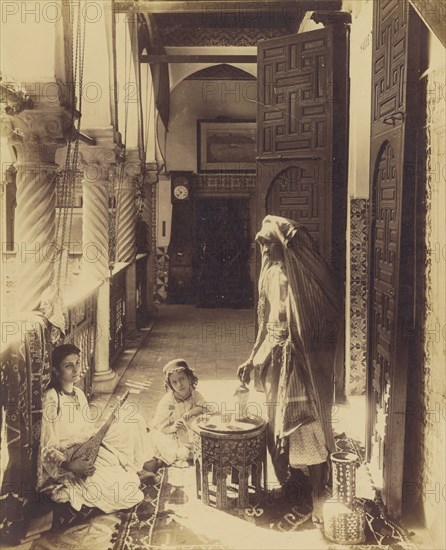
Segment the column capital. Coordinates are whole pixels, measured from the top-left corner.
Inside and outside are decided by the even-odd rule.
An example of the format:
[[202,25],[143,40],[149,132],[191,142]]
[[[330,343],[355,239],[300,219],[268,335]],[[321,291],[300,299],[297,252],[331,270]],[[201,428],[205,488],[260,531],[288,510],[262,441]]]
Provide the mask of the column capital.
[[55,164],[55,154],[57,149],[66,145],[66,138],[70,131],[71,125],[71,118],[69,114],[63,107],[47,104],[34,109],[26,109],[13,115],[9,115],[11,134],[9,137],[9,144],[14,147],[17,153],[17,163],[28,162]]
[[84,172],[83,183],[91,185],[98,184],[102,185],[104,182],[108,183],[112,181],[115,175],[118,163],[115,150],[112,148],[97,146],[92,146],[90,147],[80,148],[79,155],[79,164],[83,171]]
[[138,149],[127,149],[125,153],[125,158],[123,170],[124,170],[124,174],[123,183],[125,187],[130,187],[134,188],[140,181],[142,175],[143,163],[141,162]]
[[89,184],[97,184],[101,182],[110,182],[116,172],[119,159],[119,147],[113,142],[113,130],[111,127],[102,129],[87,129],[82,131],[96,141],[96,145],[87,145],[81,144],[79,151],[79,162],[84,172],[84,183]]

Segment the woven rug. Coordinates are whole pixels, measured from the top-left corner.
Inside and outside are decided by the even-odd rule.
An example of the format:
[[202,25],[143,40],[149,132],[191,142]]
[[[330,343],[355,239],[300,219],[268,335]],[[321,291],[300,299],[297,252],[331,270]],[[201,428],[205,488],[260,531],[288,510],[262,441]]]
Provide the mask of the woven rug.
[[[146,499],[129,512],[125,513],[119,526],[111,541],[111,550],[174,549],[182,550],[229,549],[294,549],[298,547],[308,549],[333,549],[350,548],[358,550],[411,550],[415,548],[406,532],[386,517],[384,508],[371,486],[371,481],[366,466],[363,461],[357,472],[357,490],[358,500],[365,509],[367,520],[366,540],[364,544],[346,547],[330,543],[323,537],[323,532],[311,523],[311,509],[300,486],[291,486],[285,493],[274,487],[260,502],[253,502],[249,508],[223,511],[204,505],[196,497],[195,468],[169,468],[162,471],[160,484],[148,486],[145,491]],[[354,452],[363,458],[363,448],[342,433],[336,440],[338,450]]]

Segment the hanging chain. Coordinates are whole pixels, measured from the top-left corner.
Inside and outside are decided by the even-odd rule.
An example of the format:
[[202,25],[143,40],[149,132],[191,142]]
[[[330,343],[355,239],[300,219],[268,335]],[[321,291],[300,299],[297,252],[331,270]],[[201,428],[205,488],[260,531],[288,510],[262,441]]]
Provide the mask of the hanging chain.
[[[79,136],[81,121],[83,86],[83,77],[85,50],[86,28],[86,18],[81,16],[81,7],[78,1],[77,7],[75,48],[73,50],[73,38],[74,34],[73,23],[74,17],[69,16],[70,24],[70,42],[73,55],[73,78],[71,98],[71,133],[68,140],[65,162],[61,180],[61,196],[60,213],[56,231],[56,242],[60,243],[60,256],[55,278],[56,296],[63,296],[61,289],[67,283],[69,267],[69,248],[71,241],[73,211],[77,174],[79,143]],[[78,109],[76,112],[76,87],[78,83]],[[66,244],[68,248],[65,258],[63,252]],[[70,4],[74,10],[75,3]],[[62,282],[62,272],[64,277]]]
[[[153,86],[149,86],[149,97],[147,103],[146,102],[147,107],[145,125],[146,131],[144,136],[143,147],[143,153],[146,153],[149,140],[149,133],[151,121],[152,111],[152,100]],[[145,197],[144,182],[145,174],[146,172],[144,159],[143,162],[143,167],[141,176],[139,179],[139,209],[137,204],[137,211],[140,219],[142,219],[144,214],[144,201]]]
[[111,277],[113,269],[116,260],[119,256],[119,243],[117,238],[117,234],[119,229],[119,223],[121,206],[122,190],[125,176],[126,164],[126,149],[128,128],[129,108],[128,87],[129,80],[128,69],[131,65],[132,47],[128,53],[128,40],[133,43],[134,26],[132,23],[130,39],[128,36],[128,26],[126,23],[124,34],[124,105],[124,124],[123,141],[124,147],[118,164],[116,181],[117,187],[113,181],[111,187],[114,191],[114,199],[115,197],[114,207],[109,218],[110,228],[109,261]]
[[[71,238],[73,214],[73,210],[77,177],[77,172],[79,148],[80,139],[79,139],[81,124],[81,120],[83,93],[83,80],[85,53],[86,31],[86,17],[83,17],[82,36],[82,43],[80,44],[79,59],[79,84],[78,88],[79,98],[79,108],[78,106],[79,115],[76,122],[76,138],[74,144],[73,156],[70,173],[71,178],[70,193],[68,207],[68,220],[67,224],[68,240],[69,245],[71,242]],[[69,263],[67,253],[67,260],[65,265],[64,284],[65,286],[68,279]]]

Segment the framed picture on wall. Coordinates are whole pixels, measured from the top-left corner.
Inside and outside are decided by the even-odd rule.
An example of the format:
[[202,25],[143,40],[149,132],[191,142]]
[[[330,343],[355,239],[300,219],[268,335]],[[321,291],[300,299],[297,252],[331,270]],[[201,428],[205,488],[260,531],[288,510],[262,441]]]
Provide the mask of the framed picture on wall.
[[256,168],[256,122],[252,120],[223,121],[217,120],[198,120],[197,127],[198,172],[255,172]]

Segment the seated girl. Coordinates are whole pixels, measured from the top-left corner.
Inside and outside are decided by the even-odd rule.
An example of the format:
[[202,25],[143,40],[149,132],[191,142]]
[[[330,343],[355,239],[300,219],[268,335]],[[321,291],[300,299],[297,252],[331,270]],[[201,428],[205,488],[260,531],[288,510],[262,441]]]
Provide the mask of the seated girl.
[[75,510],[79,511],[83,505],[97,508],[107,513],[129,508],[143,500],[143,494],[140,488],[141,479],[156,475],[143,469],[156,462],[153,457],[158,454],[146,429],[145,423],[141,416],[135,413],[132,407],[123,407],[117,413],[117,421],[112,423],[101,444],[98,455],[94,462],[81,458],[71,459],[72,451],[97,432],[95,425],[99,411],[89,407],[85,394],[82,390],[74,386],[81,378],[80,349],[70,343],[55,348],[52,355],[52,380],[43,398],[41,438],[38,462],[38,490],[45,493],[55,502],[69,502]]
[[[198,382],[198,378],[184,359],[175,359],[166,364],[163,369],[165,380],[166,394],[160,401],[157,407],[156,412],[151,424],[154,429],[152,433],[156,442],[154,431],[158,431],[168,435],[170,442],[170,450],[176,453],[176,463],[181,466],[190,456],[192,449],[192,436],[190,428],[193,418],[207,411],[204,398],[195,388]],[[164,457],[160,456],[165,462],[169,463]]]

